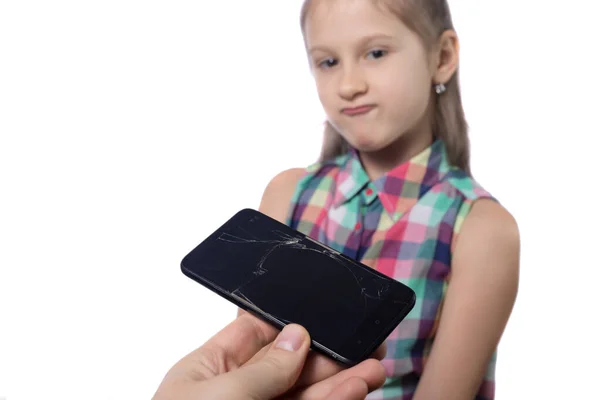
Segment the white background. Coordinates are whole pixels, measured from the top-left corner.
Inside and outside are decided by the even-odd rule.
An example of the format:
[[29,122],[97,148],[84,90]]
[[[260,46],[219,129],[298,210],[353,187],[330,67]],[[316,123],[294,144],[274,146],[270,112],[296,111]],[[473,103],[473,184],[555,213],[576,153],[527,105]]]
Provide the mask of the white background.
[[[298,22],[300,0],[224,1],[5,1],[0,6],[0,395],[10,400],[59,399],[149,399],[171,365],[203,342],[235,316],[235,307],[180,274],[179,260],[216,227],[240,208],[257,207],[264,186],[277,171],[311,163],[319,153],[322,113],[304,57]],[[454,0],[451,5],[462,44],[461,81],[472,137],[474,176],[518,218],[522,237],[522,274],[518,302],[501,343],[497,371],[498,399],[596,398],[599,350],[598,301],[598,142],[598,35],[591,1]]]

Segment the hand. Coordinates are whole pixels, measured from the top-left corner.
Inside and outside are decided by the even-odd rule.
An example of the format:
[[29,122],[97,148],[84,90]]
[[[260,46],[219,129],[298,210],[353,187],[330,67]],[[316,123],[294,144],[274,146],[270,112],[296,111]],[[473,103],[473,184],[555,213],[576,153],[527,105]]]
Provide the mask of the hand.
[[[199,348],[182,359],[172,367],[157,390],[153,400],[190,400],[195,399],[268,400],[278,398],[301,400],[318,400],[328,398],[347,400],[364,399],[369,392],[381,386],[385,379],[385,371],[381,363],[373,359],[367,360],[351,368],[345,369],[323,356],[316,354],[309,355],[310,339],[307,331],[299,325],[287,325],[279,335],[275,328],[249,314],[244,313]],[[385,348],[381,348],[374,356],[382,358]]]

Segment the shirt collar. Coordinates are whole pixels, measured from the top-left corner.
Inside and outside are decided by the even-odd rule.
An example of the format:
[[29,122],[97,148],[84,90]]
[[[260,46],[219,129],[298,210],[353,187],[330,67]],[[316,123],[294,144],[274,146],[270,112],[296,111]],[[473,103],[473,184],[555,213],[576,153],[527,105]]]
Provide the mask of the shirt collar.
[[381,177],[371,182],[361,163],[358,153],[354,148],[350,150],[337,178],[336,192],[333,201],[334,207],[339,207],[361,193],[367,186],[375,191],[384,208],[393,220],[397,220],[437,183],[443,179],[450,169],[444,144],[441,140],[437,139],[433,144],[409,160],[399,165]]

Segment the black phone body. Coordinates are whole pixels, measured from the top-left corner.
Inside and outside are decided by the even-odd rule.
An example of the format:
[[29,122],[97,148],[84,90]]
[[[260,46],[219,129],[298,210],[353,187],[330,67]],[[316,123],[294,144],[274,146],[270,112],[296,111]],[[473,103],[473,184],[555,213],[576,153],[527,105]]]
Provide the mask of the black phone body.
[[244,209],[237,213],[182,259],[181,270],[188,277],[205,286],[236,305],[281,329],[288,323],[297,323],[306,328],[311,336],[311,348],[349,366],[357,364],[370,356],[415,306],[415,293],[409,287],[374,270],[256,210]]

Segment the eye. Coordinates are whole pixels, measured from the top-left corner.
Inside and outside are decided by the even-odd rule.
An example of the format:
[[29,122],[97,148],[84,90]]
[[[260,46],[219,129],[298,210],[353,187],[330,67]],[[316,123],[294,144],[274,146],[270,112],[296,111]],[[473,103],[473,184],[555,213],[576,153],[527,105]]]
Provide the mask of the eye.
[[335,66],[336,64],[337,66],[337,60],[336,60],[332,58],[328,58],[328,59],[322,61],[317,65],[321,68],[330,68]]
[[382,57],[388,53],[384,50],[376,49],[377,50],[373,50],[368,53],[368,57],[371,56],[375,59],[381,58]]

